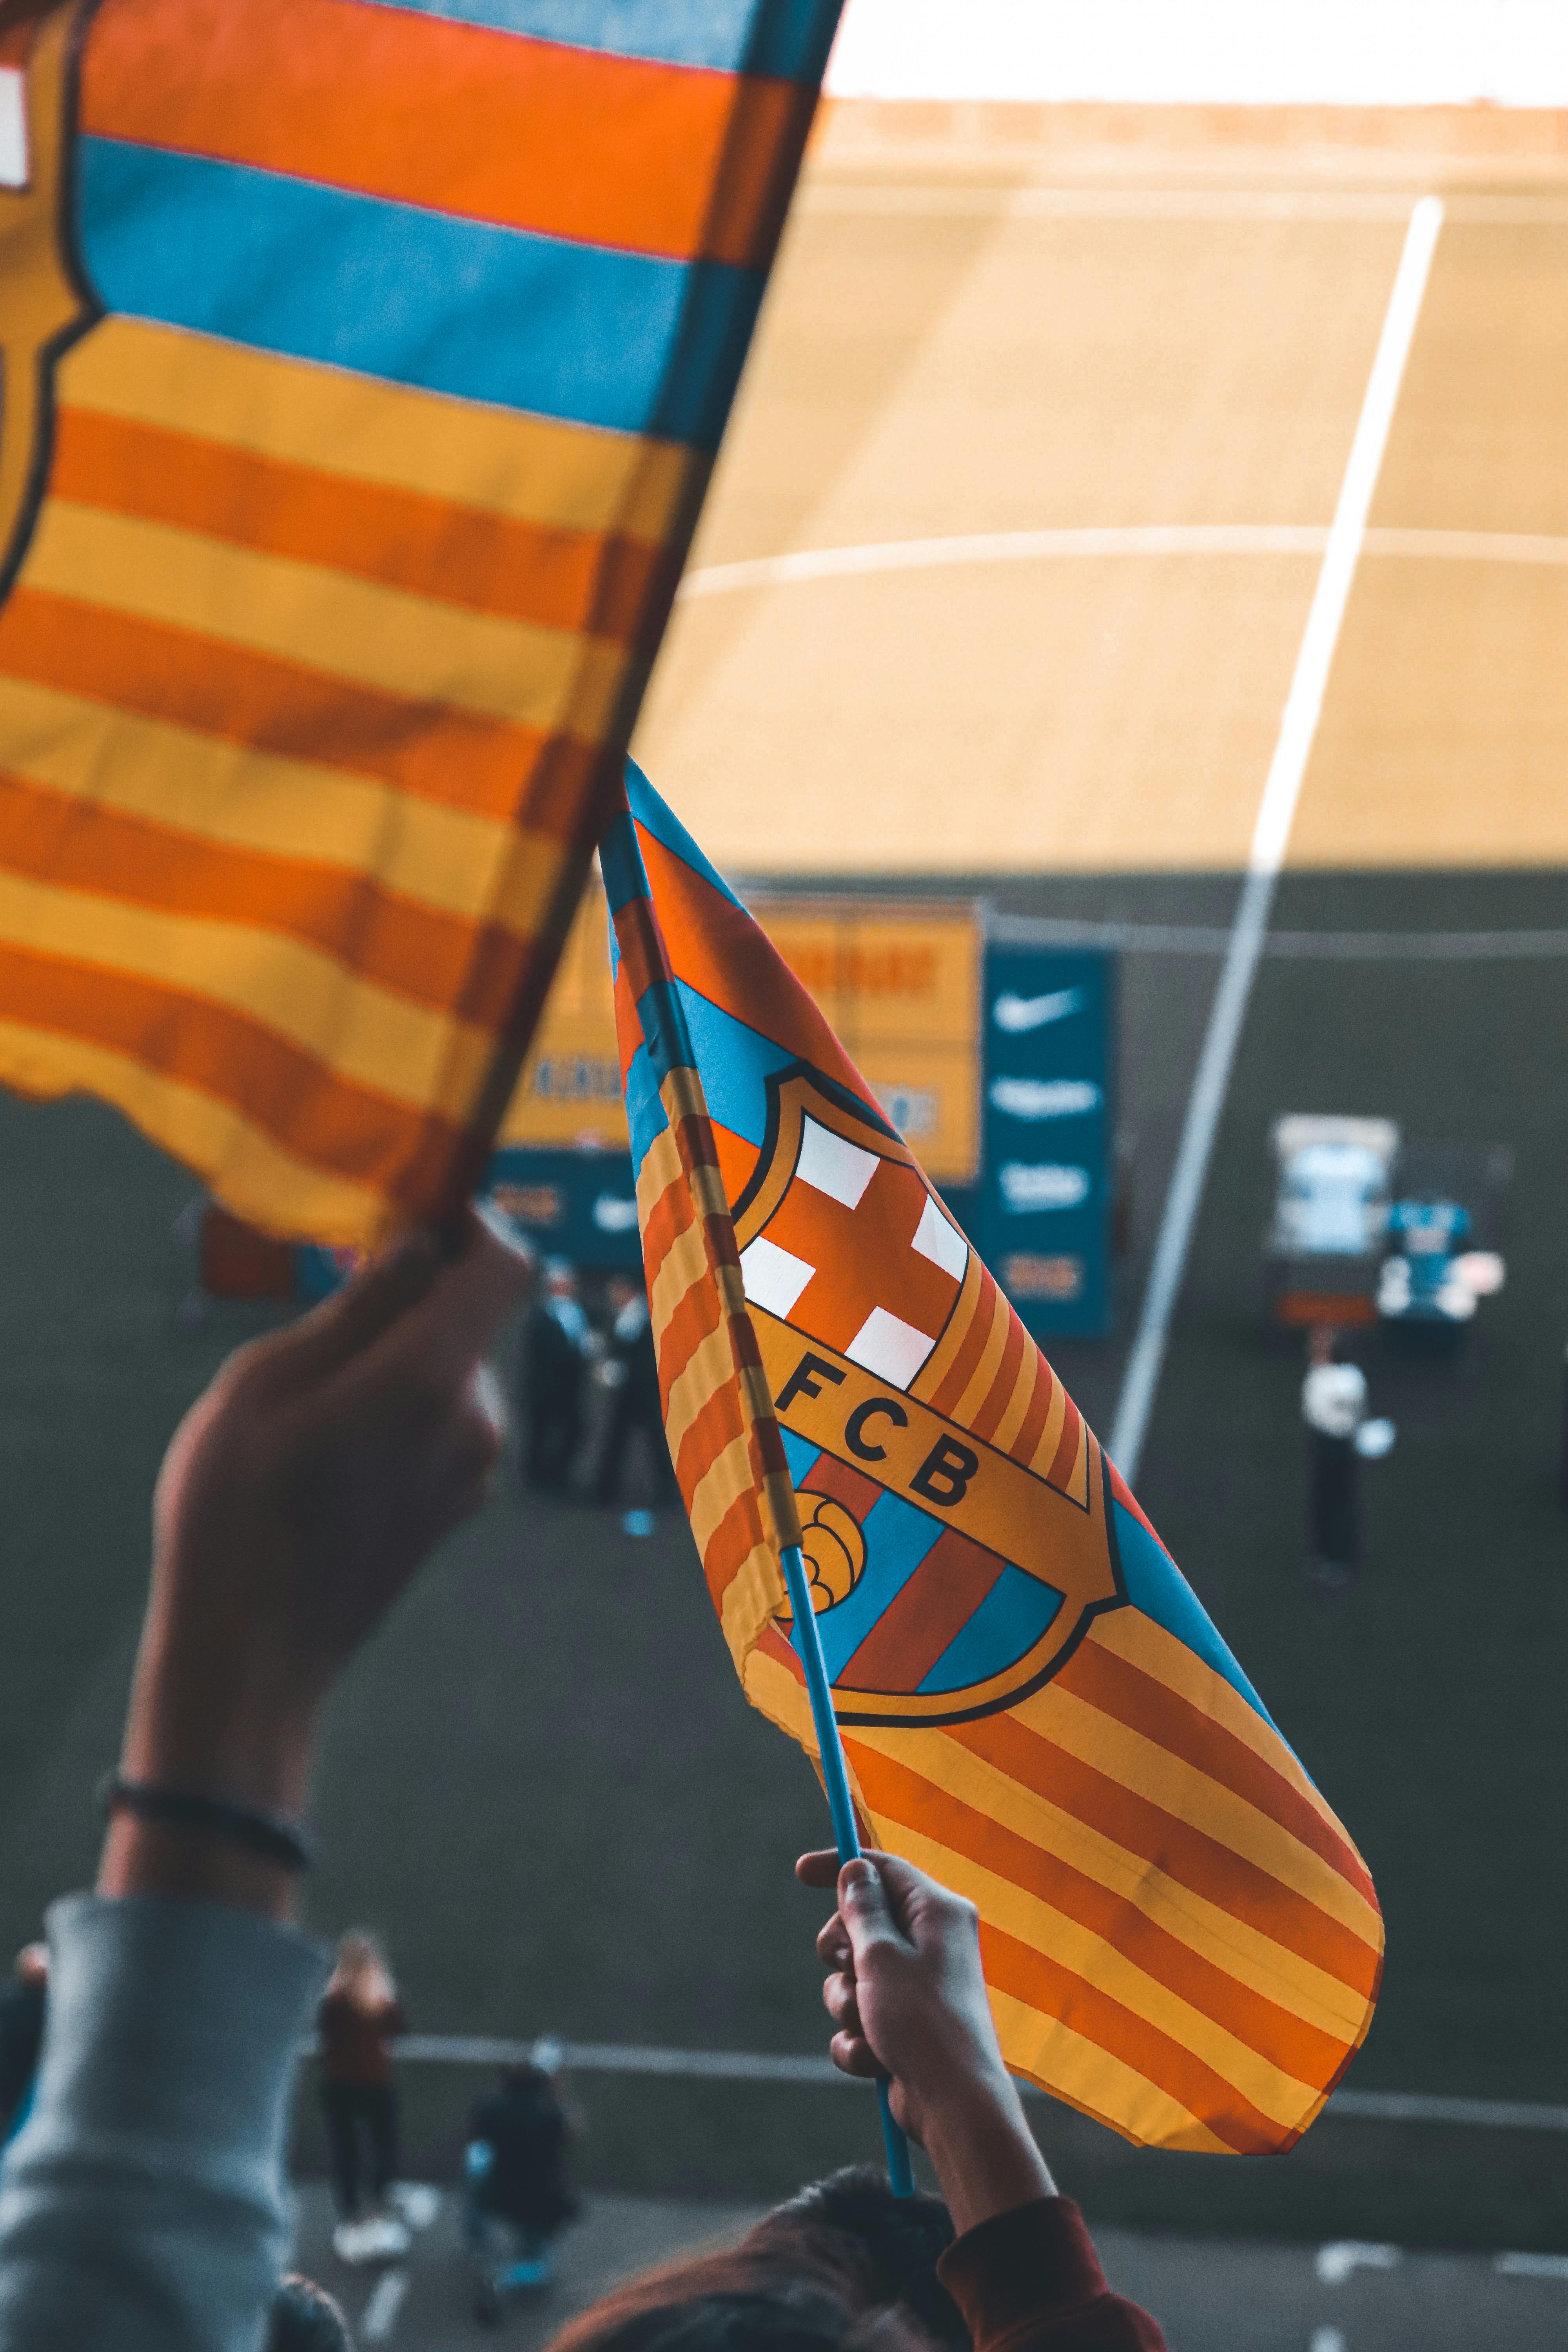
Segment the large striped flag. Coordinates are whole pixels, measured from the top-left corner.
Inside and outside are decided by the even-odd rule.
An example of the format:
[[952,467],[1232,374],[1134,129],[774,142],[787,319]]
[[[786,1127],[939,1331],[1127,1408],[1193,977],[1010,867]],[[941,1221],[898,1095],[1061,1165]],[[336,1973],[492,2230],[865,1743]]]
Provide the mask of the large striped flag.
[[83,1088],[113,1101],[256,1224],[350,1244],[460,1195],[483,1161],[620,775],[621,760],[746,347],[807,130],[838,0],[100,0],[0,1],[0,1080],[41,1097]]
[[[640,773],[628,765],[629,805],[604,852],[617,946],[616,1011],[668,1437],[723,1630],[749,1698],[815,1753],[810,1715],[762,1495],[778,1417],[854,1791],[872,1841],[906,1856],[978,1904],[988,1984],[1006,2059],[1016,2071],[1142,2143],[1207,2151],[1278,2151],[1305,2130],[1366,2032],[1381,1974],[1382,1925],[1369,1874],[1101,1448],[803,988]],[[669,1003],[691,1069],[671,1076]]]

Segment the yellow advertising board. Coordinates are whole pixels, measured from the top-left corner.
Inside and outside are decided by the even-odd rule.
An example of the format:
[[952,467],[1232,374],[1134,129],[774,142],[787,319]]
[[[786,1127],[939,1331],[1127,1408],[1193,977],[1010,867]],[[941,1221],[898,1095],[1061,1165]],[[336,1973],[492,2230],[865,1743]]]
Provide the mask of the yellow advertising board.
[[[826,1015],[892,1123],[905,1135],[932,1179],[950,1185],[972,1182],[978,1173],[982,934],[976,908],[963,903],[756,897],[748,901],[759,923]],[[620,1084],[608,961],[607,917],[595,890],[584,896],[531,1055],[498,1140],[501,1146],[629,1148]]]

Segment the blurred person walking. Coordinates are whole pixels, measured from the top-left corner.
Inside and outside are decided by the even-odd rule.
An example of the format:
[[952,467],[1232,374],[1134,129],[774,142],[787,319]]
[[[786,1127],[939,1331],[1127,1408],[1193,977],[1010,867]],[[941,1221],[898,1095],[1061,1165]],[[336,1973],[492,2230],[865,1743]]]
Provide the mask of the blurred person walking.
[[596,1337],[578,1295],[577,1275],[569,1261],[557,1255],[545,1263],[543,1292],[531,1310],[524,1328],[520,1404],[527,1433],[526,1483],[531,1488],[565,1494],[584,1433],[584,1392],[588,1368],[598,1350]]
[[49,1950],[46,1942],[33,1941],[21,1948],[14,1962],[11,1980],[0,1993],[0,2143],[9,2142],[26,2120],[30,2110],[46,2020]]
[[1336,1333],[1327,1326],[1313,1326],[1310,1337],[1310,1361],[1301,1393],[1301,1410],[1308,1434],[1308,1486],[1307,1573],[1312,1580],[1329,1589],[1343,1589],[1358,1575],[1362,1559],[1362,1517],[1357,1435],[1367,1415],[1367,1381],[1359,1365],[1335,1360]]
[[[595,1500],[604,1507],[613,1507],[620,1496],[624,1468],[637,1432],[642,1432],[649,1461],[654,1505],[663,1508],[679,1499],[666,1435],[656,1349],[644,1286],[630,1276],[617,1274],[611,1278],[607,1294],[613,1318],[605,1375],[611,1389],[610,1409],[600,1457]],[[651,1515],[645,1511],[627,1510],[625,1526],[628,1534],[651,1532]]]
[[[389,2042],[406,2030],[405,2017],[389,1969],[376,1937],[363,1928],[343,1936],[319,2012],[321,2068],[321,2098],[327,2130],[334,2194],[340,2218],[333,2238],[334,2251],[347,2263],[390,2257],[407,2252],[410,2235],[401,2219],[384,2210],[397,2172],[397,2114]],[[367,2176],[373,2213],[363,2216],[362,2184]]]
[[567,2164],[572,2125],[557,2080],[560,2045],[542,2042],[530,2063],[509,2069],[497,2086],[476,2104],[470,2115],[465,2158],[465,2236],[480,2266],[474,2309],[480,2325],[498,2325],[510,2297],[547,2285],[552,2273],[550,2241],[582,2208]]

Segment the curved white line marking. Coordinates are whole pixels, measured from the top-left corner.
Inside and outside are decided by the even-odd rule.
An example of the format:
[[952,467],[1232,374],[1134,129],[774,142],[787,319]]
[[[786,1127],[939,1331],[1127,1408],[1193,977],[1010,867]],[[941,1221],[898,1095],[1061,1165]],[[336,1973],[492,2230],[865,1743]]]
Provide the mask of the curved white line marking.
[[[682,601],[833,578],[962,566],[1078,558],[1273,556],[1322,557],[1329,546],[1330,528],[1313,525],[1203,524],[1067,528],[950,536],[804,551],[702,568],[687,574],[677,593]],[[1568,537],[1449,530],[1368,528],[1361,542],[1363,555],[1414,559],[1438,559],[1568,567]]]

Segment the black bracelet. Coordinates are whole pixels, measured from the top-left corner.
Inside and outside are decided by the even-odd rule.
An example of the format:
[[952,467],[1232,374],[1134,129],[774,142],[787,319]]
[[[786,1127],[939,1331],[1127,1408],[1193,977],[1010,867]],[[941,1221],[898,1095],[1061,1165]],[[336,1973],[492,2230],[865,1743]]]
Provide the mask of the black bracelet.
[[144,1821],[211,1832],[247,1848],[273,1864],[295,1873],[310,1868],[314,1859],[314,1844],[302,1828],[288,1819],[217,1797],[129,1780],[116,1770],[109,1772],[99,1786],[99,1801],[106,1818],[122,1811]]

